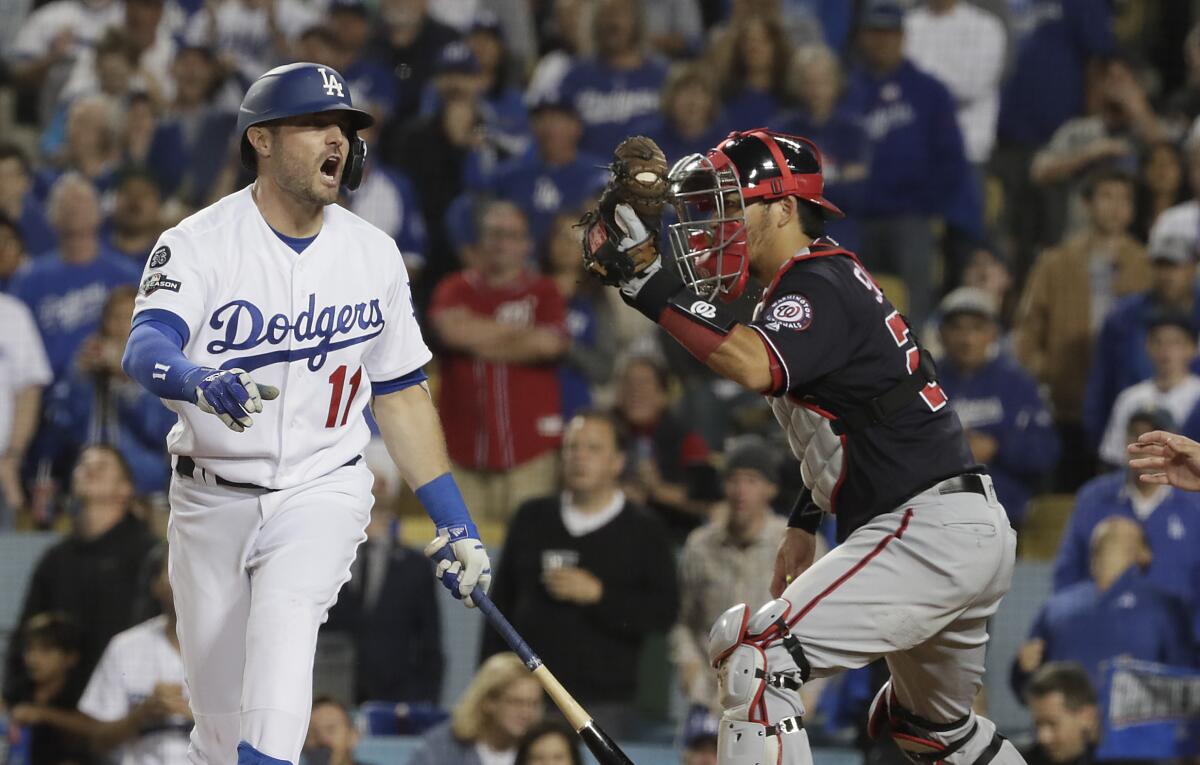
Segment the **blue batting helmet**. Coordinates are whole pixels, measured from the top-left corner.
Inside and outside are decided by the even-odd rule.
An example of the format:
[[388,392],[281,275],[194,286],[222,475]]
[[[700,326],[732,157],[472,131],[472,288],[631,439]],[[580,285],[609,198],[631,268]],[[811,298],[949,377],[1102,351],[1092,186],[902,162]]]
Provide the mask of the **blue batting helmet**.
[[256,170],[255,154],[246,137],[247,130],[252,126],[284,118],[333,111],[342,111],[349,115],[351,124],[350,151],[342,176],[342,184],[353,191],[360,181],[366,149],[365,144],[355,131],[371,126],[375,120],[369,113],[353,106],[349,89],[344,78],[331,67],[314,63],[300,62],[277,67],[260,76],[248,89],[239,108],[237,125],[242,163],[249,170]]

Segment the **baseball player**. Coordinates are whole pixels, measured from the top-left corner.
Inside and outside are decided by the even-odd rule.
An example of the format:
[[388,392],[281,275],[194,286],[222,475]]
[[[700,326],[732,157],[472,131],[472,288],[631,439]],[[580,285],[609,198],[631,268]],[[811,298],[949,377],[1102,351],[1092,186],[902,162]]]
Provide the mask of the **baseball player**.
[[345,581],[368,521],[373,476],[359,457],[370,436],[362,412],[369,401],[391,456],[435,522],[439,532],[428,553],[448,545],[457,560],[439,570],[461,571],[460,598],[490,582],[489,560],[449,470],[443,436],[421,366],[431,358],[415,319],[404,262],[390,237],[336,204],[340,185],[353,190],[360,180],[366,147],[355,132],[371,124],[371,116],[353,106],[342,75],[328,67],[301,62],[272,69],[251,85],[240,108],[238,126],[242,162],[257,173],[257,180],[163,233],[146,265],[123,366],[131,377],[165,400],[180,418],[166,439],[175,469],[170,489],[169,572],[175,595],[180,645],[195,722],[188,753],[192,763],[253,765],[297,762],[310,716],[312,668],[318,627]]
[[[710,632],[708,653],[719,674],[722,717],[718,755],[721,765],[812,763],[798,690],[806,681],[886,657],[892,676],[871,704],[871,735],[890,735],[912,762],[974,765],[1023,762],[1016,749],[970,706],[981,684],[988,620],[1011,583],[1016,539],[988,476],[971,458],[959,422],[937,382],[931,358],[916,345],[915,334],[854,255],[823,236],[824,221],[842,213],[823,196],[820,152],[805,139],[759,129],[733,133],[713,150],[677,161],[666,178],[656,178],[655,148],[617,149],[613,181],[596,211],[586,216],[585,263],[606,282],[619,285],[623,297],[716,372],[769,399],[799,462],[806,487],[781,543],[771,588],[776,599],[754,610],[741,603],[720,616]],[[652,201],[671,200],[679,219],[668,227],[678,269],[664,267],[653,233],[658,220]],[[767,286],[752,322],[739,323],[724,304],[742,294],[750,275]],[[815,531],[824,513],[836,514],[839,545],[814,565]]]

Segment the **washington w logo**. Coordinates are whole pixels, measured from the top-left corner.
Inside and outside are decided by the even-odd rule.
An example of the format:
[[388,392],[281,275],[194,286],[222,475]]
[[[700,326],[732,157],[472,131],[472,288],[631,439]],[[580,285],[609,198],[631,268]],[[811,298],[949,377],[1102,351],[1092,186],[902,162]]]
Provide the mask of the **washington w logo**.
[[335,94],[339,97],[344,97],[343,89],[342,85],[335,76],[328,73],[325,68],[322,67],[317,69],[323,78],[323,86],[327,95],[331,96]]

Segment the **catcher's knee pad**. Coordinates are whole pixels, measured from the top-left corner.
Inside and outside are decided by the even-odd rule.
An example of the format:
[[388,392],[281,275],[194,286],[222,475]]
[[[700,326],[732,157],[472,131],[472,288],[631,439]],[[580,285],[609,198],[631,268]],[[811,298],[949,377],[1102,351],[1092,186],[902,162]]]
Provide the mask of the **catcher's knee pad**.
[[708,649],[711,662],[718,671],[721,705],[729,718],[766,724],[803,713],[798,691],[809,674],[809,665],[798,642],[788,631],[784,620],[788,607],[786,601],[778,600],[768,604],[751,615],[745,603],[732,607],[719,617],[710,631]]
[[917,765],[934,765],[941,762],[950,765],[987,765],[995,760],[999,763],[1012,761],[1003,752],[1017,753],[1014,747],[998,733],[992,722],[971,712],[962,718],[946,723],[938,723],[924,719],[901,707],[896,700],[889,680],[877,693],[869,709],[867,731],[872,740],[889,734],[906,758]]
[[721,721],[718,736],[718,765],[808,765],[812,761],[806,733],[800,716],[792,716],[771,725],[723,717]]

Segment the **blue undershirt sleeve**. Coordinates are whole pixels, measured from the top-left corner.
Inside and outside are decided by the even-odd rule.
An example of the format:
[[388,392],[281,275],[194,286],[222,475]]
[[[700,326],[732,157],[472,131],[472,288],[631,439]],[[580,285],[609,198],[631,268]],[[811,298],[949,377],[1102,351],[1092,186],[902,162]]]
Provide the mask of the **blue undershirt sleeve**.
[[192,402],[196,400],[196,385],[209,370],[190,362],[182,351],[186,338],[187,329],[178,318],[164,311],[154,311],[154,316],[143,316],[151,311],[144,311],[135,318],[122,361],[122,367],[128,376],[159,398]]

